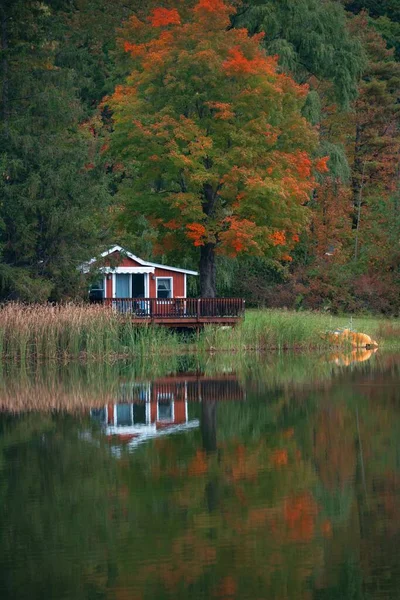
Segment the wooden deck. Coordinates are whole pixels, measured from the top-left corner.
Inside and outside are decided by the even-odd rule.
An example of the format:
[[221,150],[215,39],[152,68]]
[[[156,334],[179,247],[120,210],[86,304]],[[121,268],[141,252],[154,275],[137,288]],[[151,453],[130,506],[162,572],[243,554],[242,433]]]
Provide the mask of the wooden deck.
[[171,299],[149,298],[112,298],[102,300],[105,305],[122,314],[129,316],[136,324],[154,324],[172,327],[180,327],[199,328],[207,324],[219,324],[233,326],[243,318],[245,309],[245,300],[238,298],[179,298]]

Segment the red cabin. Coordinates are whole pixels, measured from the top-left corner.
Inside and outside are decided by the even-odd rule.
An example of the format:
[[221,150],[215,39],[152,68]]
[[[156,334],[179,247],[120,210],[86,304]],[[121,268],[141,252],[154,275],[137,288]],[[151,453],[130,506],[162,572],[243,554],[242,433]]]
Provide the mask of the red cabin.
[[[187,298],[187,275],[198,276],[196,271],[162,265],[146,261],[132,254],[120,246],[117,245],[102,253],[101,258],[105,265],[100,270],[105,275],[91,291],[92,298],[99,299],[134,299],[147,298],[162,299]],[[92,259],[89,264],[95,264],[100,259]]]
[[91,265],[99,264],[99,270],[103,275],[90,291],[91,301],[104,303],[121,313],[128,315],[137,323],[149,322],[177,327],[200,327],[208,323],[233,325],[244,315],[244,300],[237,298],[187,298],[187,275],[197,276],[198,272],[146,261],[134,255],[121,247],[116,245],[105,252],[98,259],[94,258],[82,267],[83,272],[88,272]]

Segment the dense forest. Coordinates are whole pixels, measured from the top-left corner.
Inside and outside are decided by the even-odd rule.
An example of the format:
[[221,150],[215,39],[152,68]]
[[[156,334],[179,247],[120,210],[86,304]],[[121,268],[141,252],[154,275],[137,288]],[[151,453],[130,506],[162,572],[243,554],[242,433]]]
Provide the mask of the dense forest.
[[83,281],[78,266],[115,241],[144,257],[201,269],[201,286],[192,293],[240,296],[257,305],[344,311],[370,311],[398,315],[400,291],[400,133],[399,129],[400,51],[400,0],[250,0],[228,4],[218,0],[3,0],[0,7],[1,50],[0,199],[0,298],[33,301],[73,299],[84,296],[88,281]]

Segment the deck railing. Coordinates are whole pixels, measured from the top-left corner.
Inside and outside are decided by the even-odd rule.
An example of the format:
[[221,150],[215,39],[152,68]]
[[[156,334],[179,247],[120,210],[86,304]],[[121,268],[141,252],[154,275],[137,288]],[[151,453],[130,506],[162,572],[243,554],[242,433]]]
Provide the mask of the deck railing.
[[103,300],[104,304],[123,314],[131,315],[135,318],[150,319],[169,319],[173,320],[219,318],[239,318],[243,316],[245,307],[245,301],[240,298],[178,298],[172,299],[150,298],[108,298]]

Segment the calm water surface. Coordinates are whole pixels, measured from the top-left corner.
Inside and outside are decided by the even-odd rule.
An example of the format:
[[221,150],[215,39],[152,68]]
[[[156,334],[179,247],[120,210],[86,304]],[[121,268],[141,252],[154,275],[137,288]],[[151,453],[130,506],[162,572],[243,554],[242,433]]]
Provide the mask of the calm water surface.
[[284,355],[266,358],[214,357],[201,365],[192,357],[170,359],[164,364],[22,367],[4,365],[0,380],[0,598],[24,600],[211,600],[359,600],[400,598],[400,356],[377,353],[309,357]]

